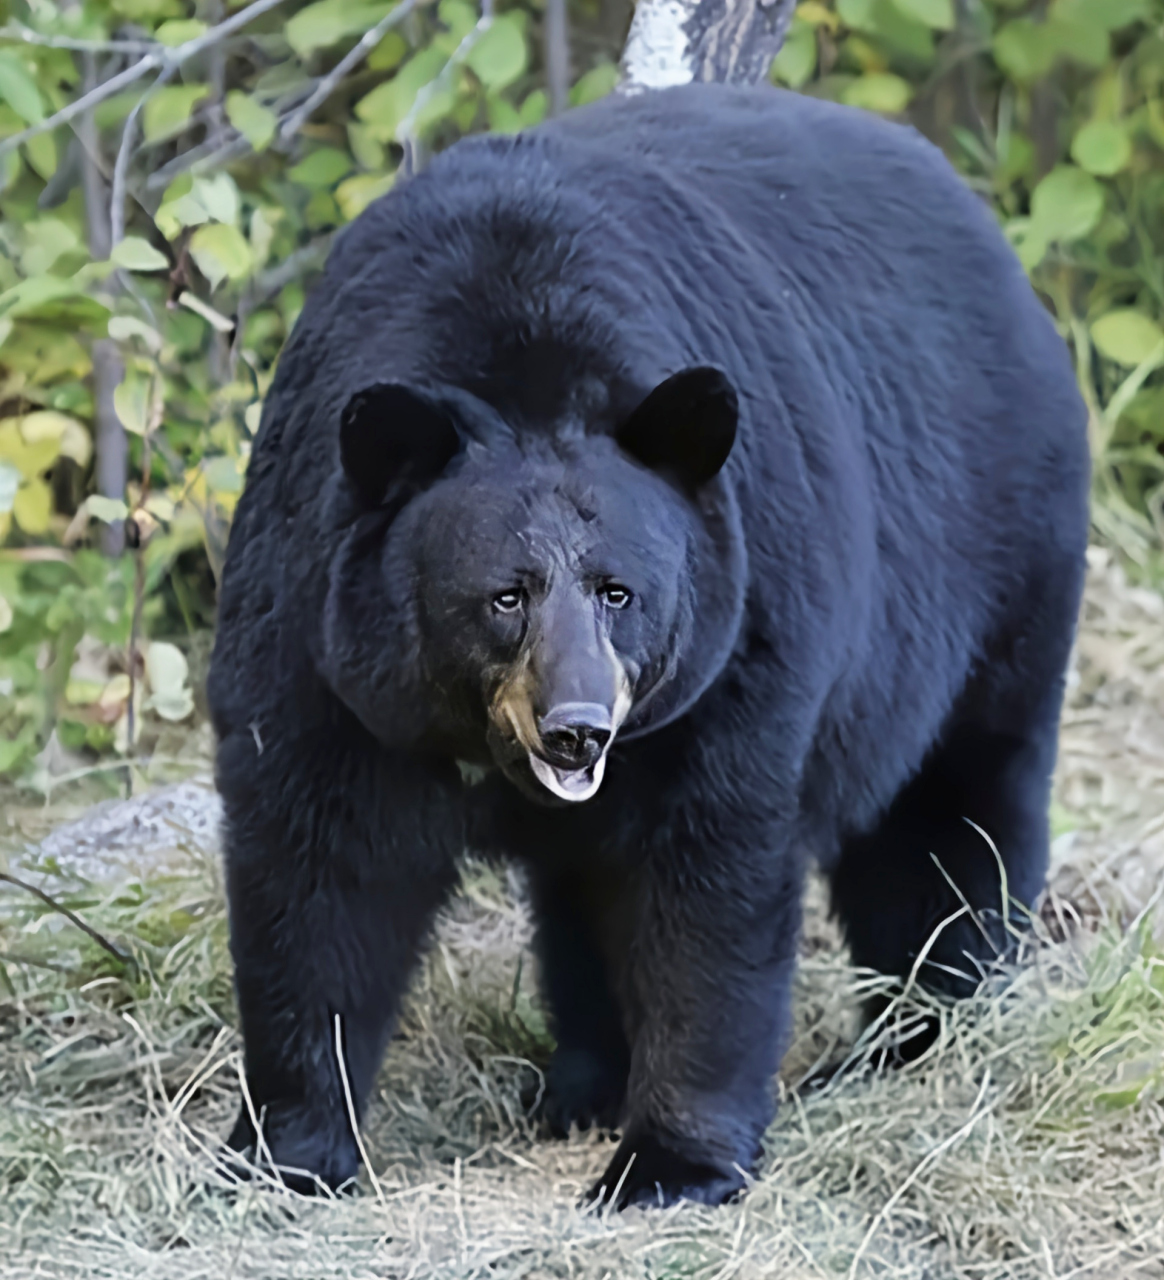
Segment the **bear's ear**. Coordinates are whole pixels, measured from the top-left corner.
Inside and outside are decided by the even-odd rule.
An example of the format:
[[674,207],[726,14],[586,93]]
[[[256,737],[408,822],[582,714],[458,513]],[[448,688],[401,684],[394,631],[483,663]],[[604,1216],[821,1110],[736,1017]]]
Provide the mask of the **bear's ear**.
[[355,393],[342,412],[340,426],[340,459],[348,480],[364,504],[372,509],[383,504],[390,490],[413,494],[436,479],[460,449],[461,440],[449,409],[411,387],[397,383],[378,383]]
[[616,432],[616,442],[636,460],[692,491],[714,477],[726,462],[735,440],[738,417],[738,396],[724,373],[710,367],[696,367],[677,373],[654,389]]

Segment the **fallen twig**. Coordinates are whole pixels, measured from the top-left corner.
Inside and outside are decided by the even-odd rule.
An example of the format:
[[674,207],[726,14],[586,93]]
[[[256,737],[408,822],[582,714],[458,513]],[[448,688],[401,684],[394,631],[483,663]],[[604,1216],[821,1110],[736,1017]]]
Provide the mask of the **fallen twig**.
[[133,956],[124,952],[83,920],[73,911],[38,887],[8,873],[0,872],[0,880],[10,883],[34,895],[54,911],[62,915],[80,929],[104,950],[123,964],[136,971],[138,967]]

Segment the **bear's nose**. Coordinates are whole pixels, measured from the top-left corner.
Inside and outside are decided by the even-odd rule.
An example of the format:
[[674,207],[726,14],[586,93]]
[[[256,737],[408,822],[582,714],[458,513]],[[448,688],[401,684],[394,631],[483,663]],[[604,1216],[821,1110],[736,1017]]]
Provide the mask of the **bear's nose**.
[[587,703],[565,703],[554,708],[540,719],[539,726],[543,757],[550,763],[560,768],[573,770],[588,768],[598,761],[610,740],[612,733],[612,720],[610,711],[599,704]]

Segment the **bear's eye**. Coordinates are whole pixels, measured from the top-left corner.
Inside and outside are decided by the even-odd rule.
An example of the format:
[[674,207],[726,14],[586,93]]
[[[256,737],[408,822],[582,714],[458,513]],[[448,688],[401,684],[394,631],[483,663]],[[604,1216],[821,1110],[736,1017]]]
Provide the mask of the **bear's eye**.
[[632,594],[628,588],[616,583],[608,583],[601,587],[597,593],[599,598],[607,607],[620,610],[625,608],[632,601]]
[[493,598],[492,604],[494,611],[501,614],[509,614],[519,611],[523,606],[525,598],[524,592],[518,588],[500,593]]

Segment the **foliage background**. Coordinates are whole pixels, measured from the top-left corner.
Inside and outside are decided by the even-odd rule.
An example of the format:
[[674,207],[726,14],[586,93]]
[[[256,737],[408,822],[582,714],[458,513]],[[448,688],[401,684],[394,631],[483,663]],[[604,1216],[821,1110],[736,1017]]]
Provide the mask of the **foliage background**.
[[[248,9],[213,0],[8,0],[0,36],[0,773],[46,789],[54,778],[112,770],[131,754],[134,777],[188,753],[226,537],[274,364],[335,231],[391,186],[401,170],[470,131],[517,131],[547,113],[544,0],[498,0],[481,11],[462,0],[257,0]],[[970,184],[988,199],[1073,350],[1096,453],[1095,530],[1145,575],[1158,575],[1164,508],[1164,0],[803,0],[771,78],[792,88],[911,121],[941,145]],[[610,92],[631,11],[624,0],[570,0],[572,105]],[[93,108],[46,129],[56,113],[85,99]]]

